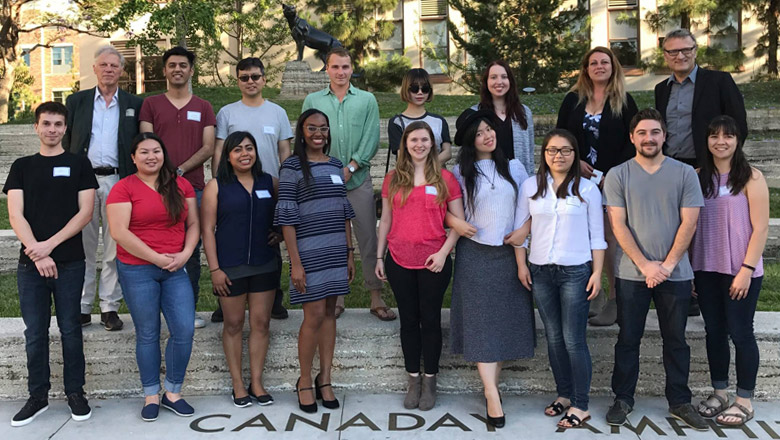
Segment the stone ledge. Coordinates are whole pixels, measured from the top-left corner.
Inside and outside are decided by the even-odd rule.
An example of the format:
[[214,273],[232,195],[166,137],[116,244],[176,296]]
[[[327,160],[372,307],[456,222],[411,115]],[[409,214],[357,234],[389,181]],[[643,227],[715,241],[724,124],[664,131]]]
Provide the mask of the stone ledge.
[[[364,309],[350,309],[339,319],[334,366],[334,385],[345,389],[372,392],[401,392],[406,385],[400,342],[398,321],[387,323],[378,321]],[[126,327],[120,332],[106,332],[98,324],[85,327],[84,334],[87,374],[86,390],[90,396],[127,396],[141,394],[135,358],[134,326],[129,315],[122,315]],[[228,394],[231,385],[220,339],[221,324],[209,324],[206,328],[196,330],[194,346],[185,384],[186,394]],[[271,325],[272,336],[264,376],[265,386],[272,391],[291,391],[298,375],[297,337],[302,315],[301,310],[291,310],[289,319],[281,321],[274,320]],[[26,359],[23,334],[24,325],[20,318],[0,318],[0,347],[3,357],[0,361],[0,398],[17,399],[26,397]],[[502,386],[507,392],[525,394],[554,393],[555,388],[548,362],[543,326],[537,315],[536,319],[538,344],[535,358],[505,363]],[[758,312],[755,319],[755,328],[762,360],[758,379],[757,396],[763,399],[780,394],[780,321],[776,312]],[[641,374],[637,392],[642,395],[663,396],[664,380],[661,339],[655,314],[651,311],[648,317],[641,359]],[[464,362],[460,356],[449,355],[449,310],[443,310],[444,346],[439,384],[443,392],[480,392],[481,384],[474,364]],[[593,363],[592,392],[597,395],[609,395],[614,345],[618,329],[617,325],[604,328],[589,328],[588,335]],[[688,340],[691,350],[690,386],[697,395],[705,393],[710,386],[704,339],[703,320],[691,317],[688,324]],[[52,330],[50,340],[52,372],[52,394],[62,395],[62,359],[58,331]],[[244,371],[248,372],[248,360],[245,352]],[[52,318],[52,328],[56,327],[56,321]]]

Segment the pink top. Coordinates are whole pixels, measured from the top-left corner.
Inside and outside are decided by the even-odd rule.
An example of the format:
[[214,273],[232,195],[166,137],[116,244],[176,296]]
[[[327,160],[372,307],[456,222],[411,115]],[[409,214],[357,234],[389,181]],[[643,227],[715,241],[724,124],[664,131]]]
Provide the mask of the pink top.
[[[715,272],[735,276],[740,270],[745,258],[748,246],[753,230],[750,218],[748,200],[744,192],[740,192],[736,195],[731,195],[730,190],[727,186],[728,174],[720,174],[715,198],[705,198],[705,204],[699,213],[697,228],[690,247],[691,261],[694,271]],[[763,258],[760,258],[751,277],[758,277],[763,275]]]
[[[132,208],[129,230],[157,253],[177,253],[183,250],[185,238],[185,228],[188,209],[186,201],[179,222],[171,226],[161,195],[133,174],[121,180],[114,185],[107,199],[105,204],[124,203],[131,202]],[[133,265],[147,265],[152,263],[134,256],[117,244],[117,258],[123,263]],[[180,192],[187,198],[194,198],[195,194],[191,184],[184,178],[178,176],[177,181]]]
[[[395,195],[392,202],[392,224],[387,238],[389,250],[395,262],[406,269],[423,269],[427,258],[440,250],[447,237],[444,227],[444,220],[447,210],[447,203],[441,204],[436,203],[437,194],[435,186],[429,185],[421,185],[413,188],[402,207],[401,204],[402,195],[399,190]],[[461,198],[462,194],[458,183],[453,174],[446,170],[442,170],[442,175],[448,189],[448,196],[446,202]],[[382,188],[382,198],[388,197],[390,183],[394,170],[385,177]]]

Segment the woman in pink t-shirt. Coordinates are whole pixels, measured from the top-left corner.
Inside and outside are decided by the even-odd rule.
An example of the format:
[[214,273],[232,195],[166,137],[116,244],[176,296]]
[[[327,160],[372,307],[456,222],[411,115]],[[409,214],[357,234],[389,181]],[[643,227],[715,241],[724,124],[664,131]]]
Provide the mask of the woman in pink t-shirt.
[[[453,230],[445,231],[444,219],[448,210],[460,219],[464,218],[461,190],[453,174],[440,168],[431,128],[425,122],[415,121],[407,126],[402,136],[396,168],[385,177],[382,190],[383,211],[379,227],[376,270],[377,278],[389,281],[398,304],[401,326],[401,341],[406,370],[409,374],[408,392],[403,405],[408,409],[430,410],[436,404],[436,378],[442,346],[441,309],[444,295],[452,274],[451,251],[459,237]],[[421,357],[425,358],[425,375],[420,374]],[[385,257],[386,246],[389,251]]]
[[[136,356],[146,402],[141,412],[142,419],[146,421],[156,420],[161,405],[181,416],[191,416],[195,410],[181,398],[180,393],[191,352],[194,329],[194,301],[192,289],[184,266],[194,250],[200,235],[194,189],[186,179],[176,176],[176,171],[159,137],[149,132],[136,136],[131,149],[131,158],[139,171],[117,182],[106,201],[110,232],[117,244],[118,273],[125,300],[130,311],[136,331]],[[161,309],[170,333],[165,356],[166,365],[165,392],[160,400],[160,313]]]

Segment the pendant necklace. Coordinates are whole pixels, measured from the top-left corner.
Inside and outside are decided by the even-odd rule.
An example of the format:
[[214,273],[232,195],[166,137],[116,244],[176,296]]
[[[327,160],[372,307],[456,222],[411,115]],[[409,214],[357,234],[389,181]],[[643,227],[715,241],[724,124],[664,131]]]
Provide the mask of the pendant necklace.
[[481,169],[481,167],[477,166],[478,172],[484,176],[488,181],[491,185],[490,189],[493,190],[495,189],[496,171],[496,169],[494,165],[493,173],[493,177],[491,180]]

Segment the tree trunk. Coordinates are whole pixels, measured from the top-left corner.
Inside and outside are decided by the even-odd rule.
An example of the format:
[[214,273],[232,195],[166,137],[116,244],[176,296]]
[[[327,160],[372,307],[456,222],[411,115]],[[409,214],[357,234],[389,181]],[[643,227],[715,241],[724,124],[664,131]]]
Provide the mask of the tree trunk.
[[0,123],[4,123],[8,122],[9,114],[9,99],[14,80],[14,74],[16,63],[5,59],[3,61],[5,65],[4,74],[0,79]]
[[780,17],[780,0],[769,0],[767,7],[767,20],[766,24],[767,28],[768,44],[768,50],[767,69],[770,75],[778,78],[778,59],[777,55],[778,51],[778,35],[780,23],[778,21]]
[[687,11],[683,11],[680,15],[680,26],[682,29],[686,29],[690,30],[691,24],[690,13]]

